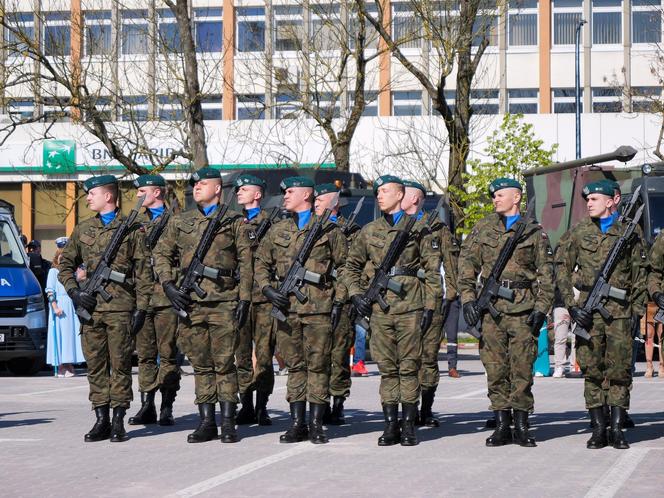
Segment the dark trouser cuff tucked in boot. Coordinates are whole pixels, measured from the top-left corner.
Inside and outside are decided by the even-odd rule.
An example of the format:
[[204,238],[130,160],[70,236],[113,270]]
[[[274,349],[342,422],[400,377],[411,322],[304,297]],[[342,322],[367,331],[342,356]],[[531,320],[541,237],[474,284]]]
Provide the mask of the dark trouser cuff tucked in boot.
[[143,393],[141,393],[141,407],[135,416],[129,418],[128,423],[130,425],[142,425],[153,424],[157,422],[157,415],[154,401],[155,397],[156,389],[151,391]]
[[328,442],[328,438],[323,427],[323,418],[327,404],[310,403],[309,439],[312,444],[324,444]]
[[236,429],[236,419],[235,415],[236,411],[236,403],[224,401],[221,404],[221,443],[234,443],[239,441]]
[[609,441],[615,449],[628,449],[630,446],[626,440],[622,430],[622,426],[626,411],[624,408],[616,406],[611,406],[611,425],[609,433]]
[[422,388],[422,403],[420,411],[420,415],[418,418],[418,425],[430,427],[439,427],[439,422],[433,414],[432,410],[435,394],[435,388]]
[[111,429],[110,442],[123,442],[128,440],[129,438],[125,430],[124,423],[124,417],[126,412],[126,408],[122,407],[113,407],[113,416],[111,424]]
[[493,447],[501,446],[512,443],[512,434],[510,426],[511,422],[511,410],[495,410],[496,424],[496,428],[491,436],[486,439],[486,446]]
[[389,446],[397,444],[400,442],[400,430],[398,420],[398,404],[383,404],[383,410],[385,421],[385,426],[383,434],[378,438],[378,446]]
[[536,447],[535,439],[529,435],[528,416],[528,412],[518,410],[514,410],[514,443],[524,447]]
[[402,446],[414,446],[418,444],[418,441],[415,430],[415,423],[417,416],[417,404],[402,403],[402,407],[403,417],[400,442]]
[[96,421],[92,428],[84,437],[84,442],[95,442],[104,440],[109,438],[111,433],[110,410],[110,405],[104,405],[94,408]]
[[280,436],[280,443],[294,443],[304,441],[308,439],[308,429],[305,421],[306,401],[298,401],[290,403],[290,407],[292,423],[291,427],[284,434]]
[[210,441],[214,439],[218,436],[217,430],[217,426],[215,418],[215,403],[202,403],[198,405],[200,418],[200,423],[197,429],[192,433],[188,435],[187,439],[188,443],[200,443]]
[[247,390],[246,392],[241,394],[240,398],[242,406],[238,413],[237,412],[236,423],[239,425],[245,425],[252,424],[256,423],[256,416],[253,401],[253,390]]
[[607,446],[606,422],[603,407],[589,408],[589,415],[591,420],[592,434],[590,438],[587,442],[587,449],[600,449]]
[[165,389],[161,391],[162,400],[160,408],[159,422],[158,422],[160,426],[170,426],[174,425],[173,408],[173,404],[176,397],[176,391],[172,389]]
[[272,422],[267,411],[267,405],[269,397],[269,393],[259,390],[256,394],[256,403],[255,414],[257,422],[261,426],[268,426],[272,425]]
[[333,396],[333,403],[331,413],[329,419],[327,423],[330,425],[341,425],[345,424],[344,410],[344,406],[345,398],[342,396]]

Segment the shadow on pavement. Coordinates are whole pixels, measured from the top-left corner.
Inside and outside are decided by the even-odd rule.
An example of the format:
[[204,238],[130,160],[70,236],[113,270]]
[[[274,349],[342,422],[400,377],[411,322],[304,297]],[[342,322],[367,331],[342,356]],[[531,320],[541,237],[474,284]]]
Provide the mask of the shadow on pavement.
[[25,412],[14,412],[0,413],[0,429],[31,426],[35,425],[46,424],[54,422],[56,418],[39,418],[15,420],[3,420],[3,418],[10,416],[17,415],[43,413],[48,411],[35,412],[33,411]]

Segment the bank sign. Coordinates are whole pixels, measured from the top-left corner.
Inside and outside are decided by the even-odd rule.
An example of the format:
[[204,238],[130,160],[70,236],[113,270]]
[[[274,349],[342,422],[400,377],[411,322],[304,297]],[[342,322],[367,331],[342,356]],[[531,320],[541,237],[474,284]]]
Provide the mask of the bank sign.
[[48,175],[67,174],[72,174],[76,172],[76,146],[74,140],[57,140],[53,139],[43,141],[43,172]]

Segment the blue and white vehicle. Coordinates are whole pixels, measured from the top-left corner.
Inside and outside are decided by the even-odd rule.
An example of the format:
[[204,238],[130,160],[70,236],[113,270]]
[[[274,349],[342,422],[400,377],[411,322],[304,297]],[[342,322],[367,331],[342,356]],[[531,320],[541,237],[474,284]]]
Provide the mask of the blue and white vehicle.
[[29,375],[37,373],[43,367],[46,352],[47,320],[44,298],[39,282],[29,267],[28,258],[20,238],[13,214],[13,206],[0,199],[0,362],[5,362],[10,371],[18,375]]

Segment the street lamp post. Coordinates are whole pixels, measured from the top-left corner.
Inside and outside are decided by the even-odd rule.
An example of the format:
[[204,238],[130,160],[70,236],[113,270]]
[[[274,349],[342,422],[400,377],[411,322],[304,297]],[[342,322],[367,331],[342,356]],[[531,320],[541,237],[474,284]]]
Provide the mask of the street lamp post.
[[576,28],[575,35],[575,110],[576,132],[576,159],[581,158],[581,134],[580,111],[580,34],[582,26],[587,23],[582,18],[579,22]]

